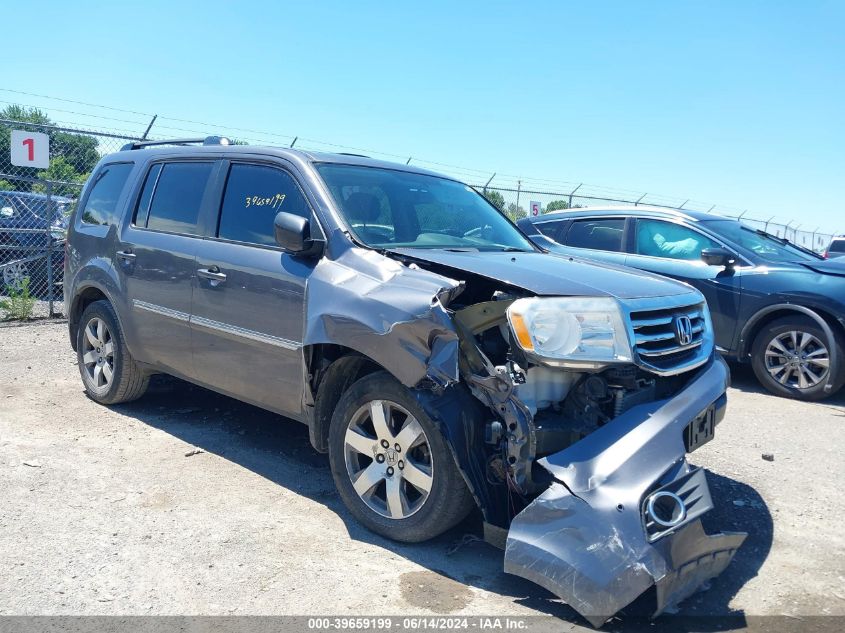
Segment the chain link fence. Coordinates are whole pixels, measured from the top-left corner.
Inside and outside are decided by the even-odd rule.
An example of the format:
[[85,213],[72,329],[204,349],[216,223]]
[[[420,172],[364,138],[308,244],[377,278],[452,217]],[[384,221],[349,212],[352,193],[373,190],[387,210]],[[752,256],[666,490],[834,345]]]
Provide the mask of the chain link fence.
[[[69,216],[85,182],[92,169],[103,155],[119,150],[122,145],[137,138],[102,132],[0,119],[0,303],[7,315],[19,318],[62,316],[64,307],[62,286],[65,251],[65,237]],[[47,134],[50,142],[50,167],[43,170],[13,165],[10,158],[10,133],[12,129]]]
[[[65,252],[64,241],[68,218],[90,172],[102,156],[117,151],[127,142],[144,140],[155,120],[148,125],[142,138],[124,133],[0,118],[0,304],[14,298],[16,305],[31,305],[30,314],[35,317],[61,315],[63,311],[62,279]],[[739,219],[753,227],[762,229],[821,253],[835,234],[808,229],[798,222],[777,222],[774,217],[765,219],[689,201],[675,200],[659,196],[579,185],[567,191],[552,187],[523,187],[521,181],[514,187],[475,182],[477,176],[446,165],[432,164],[433,168],[470,183],[513,219],[525,217],[535,205],[541,213],[570,208],[613,205],[647,205],[675,209],[711,212]],[[15,166],[10,163],[10,131],[14,129],[48,134],[50,141],[50,166],[43,170]],[[264,143],[278,146],[278,140]],[[536,179],[525,179],[537,183]]]

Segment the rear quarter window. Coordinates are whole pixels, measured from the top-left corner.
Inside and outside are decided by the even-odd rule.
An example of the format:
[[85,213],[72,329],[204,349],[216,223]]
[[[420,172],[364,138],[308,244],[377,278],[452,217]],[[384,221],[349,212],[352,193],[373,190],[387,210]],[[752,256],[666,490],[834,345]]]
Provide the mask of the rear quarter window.
[[94,180],[84,205],[80,213],[80,218],[83,223],[95,225],[111,225],[117,223],[117,204],[126,184],[134,163],[115,163],[102,166],[93,177]]

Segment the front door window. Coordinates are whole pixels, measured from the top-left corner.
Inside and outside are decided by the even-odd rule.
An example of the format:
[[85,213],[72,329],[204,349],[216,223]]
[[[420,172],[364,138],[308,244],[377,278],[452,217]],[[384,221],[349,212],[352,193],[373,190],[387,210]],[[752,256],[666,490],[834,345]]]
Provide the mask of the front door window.
[[648,256],[685,260],[700,260],[702,249],[709,248],[719,248],[719,244],[696,231],[680,224],[658,220],[640,219],[637,223],[637,238],[636,242],[637,254]]

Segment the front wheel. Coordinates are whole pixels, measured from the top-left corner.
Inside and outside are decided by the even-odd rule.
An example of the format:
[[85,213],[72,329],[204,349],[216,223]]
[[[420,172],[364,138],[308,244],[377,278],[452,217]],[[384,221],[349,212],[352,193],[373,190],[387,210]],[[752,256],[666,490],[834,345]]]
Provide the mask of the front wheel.
[[828,381],[831,357],[828,340],[823,331],[809,318],[797,316],[781,318],[765,326],[757,335],[752,346],[752,367],[758,379],[765,388],[778,395],[807,401],[824,399],[840,389],[845,381],[845,373],[841,365],[844,360],[841,341],[836,336],[837,356],[840,367],[832,369],[836,372],[833,378],[831,392],[823,390]]
[[353,515],[370,530],[397,541],[418,542],[430,539],[452,527],[465,517],[473,506],[473,501],[441,433],[410,392],[385,371],[361,378],[341,397],[332,419],[329,436],[329,455],[333,476],[342,500]]

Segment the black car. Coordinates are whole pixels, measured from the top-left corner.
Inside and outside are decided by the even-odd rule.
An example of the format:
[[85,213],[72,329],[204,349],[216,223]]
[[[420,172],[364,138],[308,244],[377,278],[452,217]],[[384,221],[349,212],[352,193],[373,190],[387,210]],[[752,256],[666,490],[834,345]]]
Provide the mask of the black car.
[[47,295],[47,255],[52,246],[52,279],[56,282],[61,282],[63,271],[63,249],[60,243],[63,239],[67,224],[67,215],[73,200],[62,196],[49,196],[40,193],[13,191],[0,191],[0,275],[2,279],[1,290],[20,287],[25,277],[30,279],[30,290],[33,294]]
[[505,570],[541,583],[597,625],[655,584],[656,612],[677,602],[724,569],[743,540],[743,534],[706,535],[699,518],[713,506],[703,469],[691,467],[684,456],[712,438],[725,410],[728,369],[715,350],[710,317],[703,294],[683,283],[630,269],[554,256],[533,245],[506,217],[470,186],[417,168],[353,156],[225,144],[208,138],[203,146],[138,143],[103,158],[89,179],[68,229],[65,297],[69,330],[85,390],[93,400],[110,405],[142,397],[152,373],[171,374],[305,423],[315,450],[326,452],[341,499],[359,521],[377,533],[402,541],[422,541],[442,533],[479,507],[487,540],[505,548]]
[[729,359],[751,363],[758,380],[774,394],[806,400],[818,400],[837,392],[845,382],[842,350],[845,337],[845,261],[830,260],[779,237],[718,215],[647,207],[585,208],[524,218],[517,224],[538,244],[563,254],[571,254],[633,267],[685,281],[703,292],[710,307],[718,349]]

